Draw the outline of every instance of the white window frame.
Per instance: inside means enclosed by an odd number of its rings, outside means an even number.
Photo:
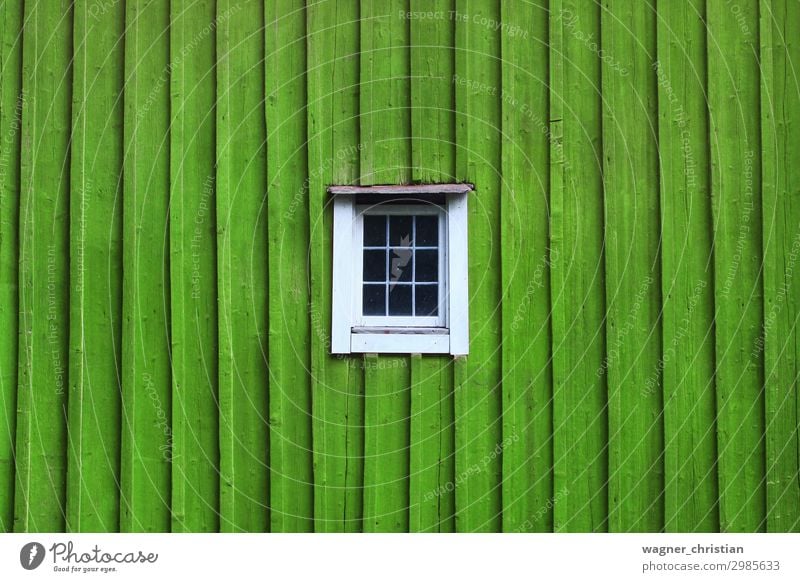
[[[358,328],[409,327],[447,328],[447,302],[446,267],[447,261],[446,210],[439,205],[415,203],[411,202],[388,205],[381,204],[357,205],[353,236],[355,241],[354,252],[355,257],[353,283],[353,325]],[[365,215],[401,215],[433,215],[438,217],[438,235],[437,248],[439,252],[438,263],[438,294],[439,316],[362,316],[363,282],[363,263],[360,259],[364,250],[363,239],[363,220]]]
[[[333,275],[331,353],[336,354],[363,353],[431,353],[461,356],[468,354],[469,335],[468,328],[467,195],[474,188],[467,184],[413,186],[333,187],[328,189],[333,196]],[[437,317],[361,316],[362,287],[363,213],[394,214],[436,213],[440,215],[439,240],[440,255],[439,272],[440,311]],[[362,194],[385,196],[399,202],[391,206],[379,203],[360,204],[357,199]],[[429,202],[432,196],[445,196],[445,203],[437,208]]]

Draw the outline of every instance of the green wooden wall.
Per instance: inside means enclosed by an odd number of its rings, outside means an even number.
[[[0,531],[800,531],[800,329],[800,264],[800,3],[794,0],[274,0],[1,0],[0,5]],[[463,358],[371,355],[337,358],[330,355],[332,213],[327,185],[456,181],[476,184],[469,208],[470,356]]]

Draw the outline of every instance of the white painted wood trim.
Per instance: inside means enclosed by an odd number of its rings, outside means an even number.
[[[457,356],[469,354],[469,298],[468,275],[468,225],[467,194],[449,196],[447,200],[448,223],[448,263],[449,275],[448,279],[449,291],[449,319],[450,340],[449,353]]]
[[[355,219],[355,206],[353,198],[336,196],[333,201],[333,270],[331,341],[331,354],[346,354],[351,352],[350,332],[351,328],[353,300],[352,296],[353,280],[352,272],[353,264],[353,226]]]
[[[351,338],[351,351],[355,353],[404,354],[416,353],[425,354],[446,354],[450,352],[450,336],[446,334],[391,334],[369,333],[352,333]]]

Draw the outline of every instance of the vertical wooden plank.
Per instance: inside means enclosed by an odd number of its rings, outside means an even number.
[[[452,182],[455,178],[455,93],[453,81],[454,67],[455,21],[449,16],[455,6],[454,0],[436,0],[432,2],[412,0],[409,7],[412,14],[433,14],[430,18],[411,18],[410,23],[411,77],[412,179],[423,183]],[[453,374],[451,357],[412,356],[411,363],[410,513],[410,531],[454,531],[455,478],[453,449],[454,443]]]
[[[410,408],[410,375],[407,357],[393,357],[370,354],[364,357],[365,406],[364,525],[364,532],[409,532],[409,477],[410,467],[409,446],[410,432],[409,428]]]
[[[459,532],[496,531],[501,530],[501,457],[497,450],[502,441],[501,386],[501,346],[500,210],[501,124],[500,87],[500,32],[491,24],[501,20],[499,4],[488,0],[458,0],[453,17],[456,21],[456,57],[454,81],[456,85],[457,180],[475,183],[477,193],[469,201],[470,351],[469,357],[455,359],[456,448],[456,527]]]
[[[756,348],[763,320],[760,159],[758,33],[758,0],[740,1],[735,7],[722,0],[708,0],[708,62],[715,64],[708,69],[711,150],[712,200],[714,216],[716,360],[720,530],[727,532],[754,532],[764,529],[766,516],[763,370],[763,353]]]
[[[129,2],[126,6],[124,115],[125,135],[123,235],[123,319],[122,364],[123,384],[120,530],[124,532],[170,532],[171,464],[173,459],[172,398],[170,362],[169,241],[168,207],[170,183],[169,160],[169,131],[170,119],[169,96],[169,6],[165,4]]]
[[[170,215],[173,400],[173,426],[175,442],[172,470],[172,530],[180,532],[216,531],[219,526],[218,503],[219,499],[218,386],[215,191],[215,31],[223,15],[216,17],[214,0],[173,1],[170,20],[171,144],[170,156],[171,178]]]
[[[554,530],[570,532],[594,532],[608,530],[608,426],[605,349],[604,195],[602,177],[602,100],[600,92],[601,60],[581,39],[600,37],[600,6],[592,0],[551,0],[550,35],[551,90],[550,103],[551,214],[550,253],[552,285],[554,456]]]
[[[374,0],[361,0],[360,131],[362,142],[360,176],[361,184],[401,184],[410,182],[412,164],[410,98],[410,23],[408,18],[409,0],[392,0],[385,2]],[[365,358],[365,416],[364,531],[408,531],[409,499],[410,377],[408,356]]]
[[[632,4],[623,0],[603,0],[601,16],[602,57],[603,124],[605,203],[607,330],[607,359],[609,406],[609,528],[613,531],[660,531],[664,525],[663,428],[660,359],[662,342],[659,315],[661,311],[659,237],[659,186],[655,73],[651,67],[656,55],[656,18],[654,2]]]
[[[663,347],[659,368],[663,369],[665,452],[665,530],[675,532],[718,531],[714,361],[712,215],[710,200],[708,136],[708,117],[706,105],[706,47],[705,4],[702,0],[680,3],[659,3],[657,62],[653,64],[658,84],[658,131],[660,152],[662,248]],[[656,389],[656,372],[644,384],[644,390]]]
[[[410,18],[410,73],[413,180],[424,183],[451,182],[455,180],[455,91],[453,81],[455,58],[455,22],[451,15],[455,6],[455,0],[410,0],[410,11],[412,15],[431,13],[432,17]]]
[[[67,490],[67,531],[113,532],[119,530],[119,509],[121,390],[122,214],[122,192],[124,47],[122,38],[125,20],[124,6],[121,2],[97,12],[87,0],[81,0],[75,3],[73,86],[74,103],[71,166],[70,254],[69,455]]]
[[[265,53],[264,4],[256,2],[242,3],[237,0],[220,0],[217,4],[218,27],[217,32],[217,218],[219,316],[220,494],[220,519],[222,531],[268,532],[269,524],[268,394],[267,339],[267,284],[268,278],[266,198],[266,124],[263,103],[265,75],[263,63]]]
[[[764,320],[762,333],[765,364],[767,530],[773,532],[800,532],[800,444],[798,440],[798,356],[798,286],[795,280],[800,244],[800,208],[794,200],[800,191],[800,148],[797,131],[800,121],[800,87],[794,70],[800,59],[800,45],[794,40],[800,32],[800,3],[782,0],[761,0],[760,8],[761,116],[763,208],[764,280]]]
[[[453,366],[442,358],[423,357],[418,354],[411,356],[411,410],[409,527],[411,532],[453,532],[455,524],[455,506]]]
[[[304,38],[306,31],[304,2],[300,0],[266,1],[266,105],[268,168],[269,279],[270,453],[272,476],[270,490],[272,531],[313,531],[312,419],[308,345],[309,337],[307,269],[308,235],[306,125],[306,88],[305,84],[306,54]]]
[[[21,181],[19,374],[15,516],[15,531],[63,531],[65,524],[67,445],[68,328],[69,200],[69,143],[71,116],[72,3],[63,1],[56,7],[38,2],[26,2],[23,63],[23,119]]]
[[[359,0],[320,0],[309,4],[307,18],[308,86],[308,132],[310,260],[311,377],[313,396],[314,518],[315,530],[325,532],[360,531],[363,505],[363,436],[364,414],[362,361],[360,357],[335,358],[331,356],[332,208],[326,190],[329,184],[354,184],[358,182],[360,150],[358,114],[359,94]]]
[[[411,147],[409,142],[411,134],[410,95],[410,21],[406,16],[409,9],[409,0],[361,0],[361,23],[360,134],[362,142],[360,181],[361,185],[382,184],[407,184],[411,177]]]
[[[605,359],[605,288],[602,159],[602,101],[600,93],[600,58],[581,40],[600,36],[600,5],[577,0],[554,0],[550,10],[550,73],[551,77],[550,128],[551,190],[550,254],[552,283],[553,355],[554,531],[606,531],[608,527],[608,419]]]
[[[22,90],[22,32],[23,2],[19,0],[0,4],[0,329],[6,330],[6,341],[0,343],[0,532],[8,532],[13,530],[15,461],[14,456],[16,423],[19,305],[18,282],[19,278],[20,156],[22,109],[25,96]]]
[[[503,475],[503,531],[553,531],[553,439],[550,298],[549,205],[548,79],[548,3],[502,4],[501,52],[502,56],[502,141],[501,245],[502,288],[504,292],[502,311]]]

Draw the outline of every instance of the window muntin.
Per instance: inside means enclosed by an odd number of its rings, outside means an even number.
[[[353,313],[356,327],[420,327],[443,328],[447,326],[446,285],[446,225],[444,208],[433,203],[415,204],[384,203],[372,205],[360,205],[356,207],[355,238],[357,253],[355,257]]]

